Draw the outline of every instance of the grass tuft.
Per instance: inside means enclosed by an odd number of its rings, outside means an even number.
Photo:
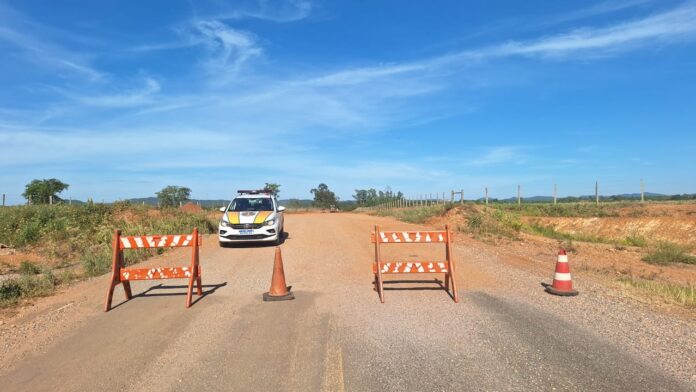
[[[689,249],[673,243],[663,242],[658,244],[654,250],[643,258],[643,260],[651,264],[666,265],[674,263],[696,264],[696,257],[689,254]]]
[[[656,296],[664,300],[665,302],[680,305],[692,309],[696,308],[696,286],[692,285],[684,286],[645,279],[639,279],[625,276],[618,279],[623,285],[637,289],[650,295]]]
[[[18,271],[23,275],[35,275],[40,273],[41,272],[41,268],[37,265],[36,264],[29,261],[22,261],[20,264]]]

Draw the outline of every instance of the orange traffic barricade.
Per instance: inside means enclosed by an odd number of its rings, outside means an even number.
[[[451,233],[447,224],[444,231],[383,231],[376,225],[372,234],[372,241],[375,245],[375,260],[372,267],[375,280],[375,289],[379,292],[380,301],[384,304],[383,274],[404,274],[445,273],[445,290],[449,292],[451,286],[451,295],[455,303],[459,303],[455,279],[455,264],[452,258],[451,245]],[[386,261],[382,260],[380,249],[382,244],[408,244],[411,243],[441,243],[445,245],[445,261]]]
[[[137,280],[184,279],[188,279],[188,286],[186,304],[187,308],[191,306],[194,281],[197,286],[197,294],[202,296],[201,270],[199,262],[199,248],[202,244],[202,237],[198,233],[198,228],[194,228],[192,234],[170,235],[121,236],[120,230],[115,231],[113,242],[112,277],[108,291],[104,311],[110,311],[114,289],[119,283],[123,284],[124,291],[128,301],[132,298],[130,281]],[[156,248],[164,248],[167,247],[192,247],[192,252],[190,266],[143,268],[125,268],[124,261],[124,250],[129,249]]]

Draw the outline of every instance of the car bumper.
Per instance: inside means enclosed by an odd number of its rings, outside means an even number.
[[[274,227],[266,227],[259,229],[252,229],[251,233],[243,234],[240,232],[243,230],[238,230],[226,227],[219,227],[218,233],[220,242],[237,242],[276,241],[278,238],[278,229]]]

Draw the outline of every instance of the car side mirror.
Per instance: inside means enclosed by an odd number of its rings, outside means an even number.
[[[220,207],[219,210],[219,211],[224,213],[226,211],[227,207],[223,206],[224,207]]]
[[[282,206],[278,206],[278,212],[282,212],[286,210],[286,207]]]

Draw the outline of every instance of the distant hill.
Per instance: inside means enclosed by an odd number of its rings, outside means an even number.
[[[664,201],[669,200],[696,200],[696,194],[667,195],[658,193],[645,192],[644,196],[646,200]],[[639,200],[641,196],[640,193],[632,193],[628,194],[621,194],[608,196],[604,195],[599,196],[600,201],[620,201]],[[557,202],[592,201],[596,199],[594,195],[584,195],[580,196],[559,197]],[[529,203],[530,202],[537,202],[541,203],[554,201],[552,196],[533,196],[531,197],[522,197],[522,201]],[[516,196],[504,199],[499,199],[489,198],[490,201],[505,202],[513,203],[517,202]],[[476,200],[481,201],[485,200],[483,197]]]
[[[687,194],[669,195],[657,193],[646,192],[645,195],[646,200],[662,201],[696,200],[696,194]],[[307,208],[312,207],[312,199],[303,199],[291,198],[289,199],[280,199],[279,204],[291,208]],[[191,199],[192,202],[208,208],[225,206],[229,203],[230,199]],[[606,196],[600,195],[600,200],[605,201],[640,200],[640,193],[626,193],[622,194]],[[146,197],[144,198],[133,198],[124,200],[134,204],[143,204],[151,206],[158,206],[158,199],[155,197]],[[595,195],[583,195],[581,196],[559,197],[558,202],[594,201]],[[537,195],[538,196],[523,197],[522,200],[528,203],[545,203],[553,201],[553,197],[549,196]],[[355,200],[345,200],[338,203],[339,208],[343,210],[350,210],[356,207]],[[503,199],[488,198],[491,202],[497,202],[516,203],[517,199],[515,196]],[[69,201],[64,199],[63,204],[72,204],[77,205],[86,204],[86,201],[74,200]],[[484,198],[479,198],[474,201],[484,201]]]

